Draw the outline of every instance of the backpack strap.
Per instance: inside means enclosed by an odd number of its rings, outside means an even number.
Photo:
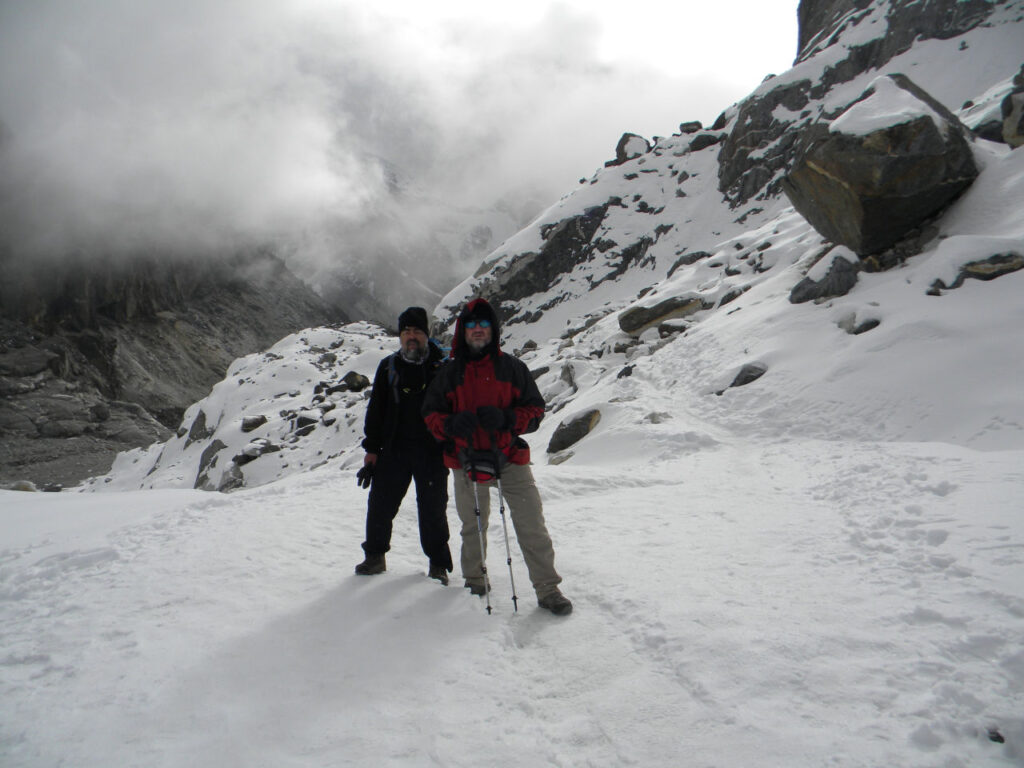
[[[395,403],[399,403],[398,374],[396,367],[396,357],[399,353],[396,352],[389,356],[388,367],[388,384],[393,396]]]

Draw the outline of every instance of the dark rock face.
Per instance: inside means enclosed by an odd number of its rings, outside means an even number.
[[[235,358],[258,350],[299,329],[342,319],[341,313],[328,307],[271,255],[261,254],[213,262],[140,260],[127,264],[101,263],[63,263],[35,271],[17,267],[12,260],[0,260],[0,464],[0,483],[28,478],[40,485],[69,485],[106,470],[117,452],[167,439],[189,405],[205,396]]]
[[[824,35],[828,34],[833,30],[840,19],[852,11],[862,10],[870,5],[873,0],[801,0],[798,7],[798,51],[802,53],[810,44],[819,42]]]
[[[539,252],[522,254],[505,267],[495,270],[492,278],[480,291],[480,295],[493,303],[514,302],[549,289],[559,277],[569,272],[577,265],[589,259],[595,250],[599,250],[600,244],[593,240],[607,213],[609,204],[589,208],[583,215],[571,217],[543,228],[542,233],[545,242]],[[507,322],[516,322],[514,317]]]
[[[857,74],[871,68],[876,68],[909,49],[915,40],[948,39],[962,34],[984,22],[993,12],[997,4],[987,0],[933,0],[923,3],[918,0],[892,0],[886,9],[887,23],[886,34],[859,47],[851,47],[848,61],[866,64]],[[801,2],[798,10],[799,32],[799,62],[832,43],[839,32],[846,28],[861,23],[874,9],[875,3],[871,0],[812,0]],[[851,65],[842,63],[837,65],[837,71],[849,71]]]
[[[803,80],[774,89],[761,97],[748,99],[741,104],[734,126],[722,144],[719,154],[719,189],[735,206],[754,198],[762,189],[767,196],[778,192],[778,182],[773,180],[785,167],[790,158],[797,133],[785,131],[792,123],[780,121],[774,114],[780,106],[797,113],[809,104],[812,83],[808,80]],[[755,163],[749,157],[756,151],[761,154]]]
[[[792,170],[781,184],[796,209],[829,241],[846,245],[862,257],[882,250],[899,241],[906,233],[955,199],[978,175],[964,126],[953,115],[902,76],[892,76],[887,80],[920,101],[922,116],[861,135],[843,133],[819,124],[807,131]],[[862,99],[868,105],[876,97],[875,88],[888,87],[881,77]]]

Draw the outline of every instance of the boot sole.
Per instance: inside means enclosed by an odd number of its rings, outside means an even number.
[[[572,606],[567,608],[561,608],[557,609],[551,608],[544,608],[555,616],[566,616],[572,613]]]

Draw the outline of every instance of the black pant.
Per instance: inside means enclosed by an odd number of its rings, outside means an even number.
[[[415,481],[421,549],[433,563],[443,565],[448,571],[452,571],[452,560],[448,544],[449,534],[447,515],[448,492],[447,488],[448,470],[444,467],[440,452],[431,447],[425,450],[415,446],[407,446],[399,449],[382,452],[378,458],[369,493],[366,527],[366,541],[361,545],[367,554],[381,554],[389,551],[393,521],[412,480]]]

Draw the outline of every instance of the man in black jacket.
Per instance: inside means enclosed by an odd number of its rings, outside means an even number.
[[[442,351],[429,339],[427,312],[421,307],[409,307],[399,317],[400,349],[380,362],[375,376],[365,420],[363,447],[366,452],[363,468],[356,474],[360,486],[370,488],[366,521],[365,560],[354,568],[359,575],[379,574],[386,570],[385,554],[390,548],[392,524],[411,481],[415,481],[421,546],[429,561],[429,576],[447,585],[452,563],[448,542],[449,531],[446,513],[448,472],[443,460],[441,447],[426,428],[421,412],[425,390],[442,364]]]

